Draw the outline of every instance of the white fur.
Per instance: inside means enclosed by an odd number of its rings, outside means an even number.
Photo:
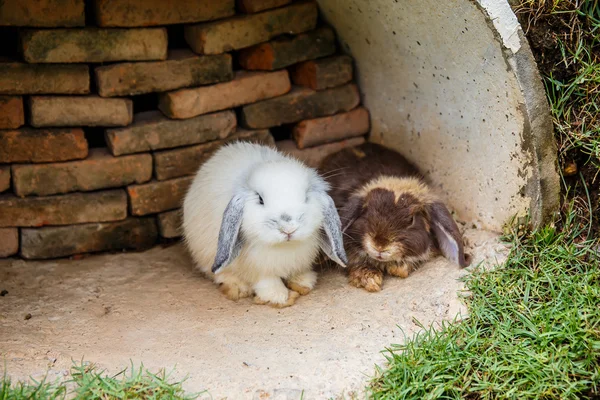
[[[221,148],[200,168],[184,200],[183,213],[183,226],[185,241],[198,267],[216,282],[239,287],[241,292],[247,293],[250,287],[260,300],[280,304],[286,303],[288,292],[281,279],[300,283],[312,289],[316,282],[316,274],[312,273],[312,265],[319,252],[321,226],[323,222],[323,212],[318,199],[308,193],[309,186],[316,184],[326,185],[315,171],[273,149],[261,145],[238,142]],[[244,239],[244,244],[237,258],[214,275],[211,270],[217,250],[218,237],[224,211],[234,192],[242,187],[247,188],[252,195],[246,197],[240,232]],[[290,241],[282,231],[294,232]],[[264,205],[260,205],[256,192],[264,198]],[[283,213],[291,217],[290,222],[280,218]]]

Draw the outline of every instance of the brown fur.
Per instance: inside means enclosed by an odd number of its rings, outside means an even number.
[[[374,291],[378,280],[373,280],[373,276],[378,276],[385,271],[395,276],[406,277],[410,271],[436,252],[438,243],[448,237],[455,241],[458,247],[458,263],[465,267],[462,239],[457,227],[446,208],[429,189],[418,169],[398,153],[373,143],[367,143],[355,148],[345,149],[326,158],[321,165],[320,171],[332,187],[331,195],[338,209],[345,234],[345,246],[349,261],[350,283],[362,287],[369,285],[368,291]]]

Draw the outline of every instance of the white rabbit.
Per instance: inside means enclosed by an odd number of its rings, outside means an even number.
[[[347,262],[342,240],[341,223],[333,201],[327,193],[328,185],[313,169],[267,146],[242,142],[237,142],[223,147],[201,166],[184,200],[183,213],[184,238],[197,266],[217,283],[228,298],[234,300],[254,294],[256,303],[282,307],[292,305],[300,294],[306,294],[315,287],[317,276],[312,267],[320,248],[335,262],[345,267]]]

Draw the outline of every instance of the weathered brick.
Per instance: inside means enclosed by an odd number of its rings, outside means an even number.
[[[95,0],[96,19],[99,26],[110,27],[132,27],[166,25],[199,22],[228,17],[235,13],[234,0],[179,0],[175,1],[153,0]]]
[[[194,174],[202,164],[224,144],[236,141],[241,141],[265,144],[268,145],[274,145],[274,140],[269,131],[265,130],[252,131],[240,130],[235,134],[224,140],[215,141],[199,145],[172,150],[158,152],[154,153],[155,178],[159,180],[163,180],[188,175]]]
[[[11,179],[10,166],[0,166],[0,193],[4,192],[10,188]]]
[[[235,111],[226,111],[183,120],[175,120],[166,118],[159,111],[152,111],[140,113],[134,116],[134,122],[130,127],[106,130],[106,140],[109,148],[114,156],[192,145],[225,138],[235,130],[236,124]]]
[[[119,61],[165,60],[167,56],[167,31],[163,28],[131,29],[109,29],[85,28],[78,29],[34,30],[24,31],[21,36],[21,41],[24,59],[30,63],[83,63]]]
[[[88,145],[83,132],[81,129],[38,129],[24,128],[19,130],[14,130],[0,131],[0,163],[29,162],[52,162],[72,160],[85,158],[88,154]]]
[[[18,128],[24,124],[23,98],[19,96],[0,96],[0,129],[14,129]]]
[[[295,66],[291,74],[293,83],[297,85],[308,87],[314,90],[320,90],[341,85],[351,81],[353,76],[353,70],[352,59],[350,56],[342,55],[329,57],[317,60],[306,61]]]
[[[0,227],[39,227],[49,225],[65,225],[94,222],[104,222],[121,220],[127,218],[127,196],[124,190],[112,190],[99,192],[83,193],[76,193],[57,196],[20,198],[12,195],[6,195],[0,196],[0,208],[2,212],[0,216]]]
[[[165,238],[176,238],[181,236],[182,214],[181,208],[176,210],[170,211],[158,215],[157,219],[160,235]]]
[[[9,257],[18,253],[19,249],[19,236],[17,228],[0,228],[0,258]]]
[[[325,144],[320,146],[303,149],[298,149],[293,140],[286,140],[277,142],[277,148],[281,151],[290,155],[302,161],[313,168],[318,168],[322,160],[329,155],[345,148],[359,146],[365,142],[365,137],[357,137],[355,138],[347,139],[342,141]]]
[[[154,92],[162,92],[192,86],[204,85],[231,80],[233,76],[231,55],[227,54],[208,56],[197,56],[189,50],[177,50],[169,53],[169,59],[165,61],[159,61],[126,63],[97,67],[95,70],[97,86],[99,95],[105,97],[135,95]]]
[[[237,16],[229,19],[195,25],[185,26],[185,39],[194,52],[201,54],[216,54],[244,48],[267,41],[282,34],[298,34],[315,28],[317,20],[317,6],[314,1],[297,3],[286,7],[268,11],[262,13],[243,16]]]
[[[331,116],[302,121],[293,128],[293,137],[299,149],[301,149],[349,138],[364,135],[368,132],[370,128],[368,111],[363,106],[346,113],[342,113]]]
[[[85,25],[84,0],[4,0],[0,2],[0,25],[36,27],[79,27]]]
[[[279,38],[269,42],[260,44],[240,51],[238,57],[239,64],[245,69],[250,70],[277,70],[304,61],[332,55],[336,50],[334,31],[329,28],[319,28],[307,33],[301,34],[290,38],[286,37]]]
[[[104,149],[92,149],[88,158],[84,160],[64,163],[32,165],[12,165],[13,189],[18,196],[38,195],[42,196],[79,191],[90,191],[108,188],[120,187],[134,183],[142,183],[151,179],[152,173],[152,158],[150,154],[142,154],[118,157],[113,157]]]
[[[131,99],[115,99],[92,96],[35,96],[30,98],[30,123],[35,127],[72,126],[127,126],[133,121],[133,104]]]
[[[156,224],[154,218],[130,218],[119,222],[93,223],[68,226],[36,228],[27,228],[21,229],[21,256],[26,259],[44,259],[64,257],[77,254],[107,251],[130,250],[144,250],[155,244],[158,236]]]
[[[245,13],[254,13],[266,10],[283,6],[289,4],[293,0],[238,0],[237,3],[238,10]]]
[[[307,119],[311,119],[334,114],[344,111],[348,111],[356,107],[360,101],[358,90],[354,83],[317,92],[307,88],[295,88],[289,93],[279,97],[244,106],[241,113],[244,126],[257,129],[278,126],[285,124],[298,122]]]
[[[40,65],[20,63],[4,62],[0,62],[0,93],[13,95],[34,94],[88,94],[90,91],[90,82],[89,67],[86,65]]]
[[[285,94],[292,88],[287,70],[274,72],[251,72],[241,71],[236,73],[235,79],[229,82],[203,87],[177,90],[159,95],[159,108],[167,117],[180,119],[236,107]]]
[[[140,185],[134,185],[127,187],[129,197],[131,214],[137,216],[141,216],[149,214],[154,214],[182,207],[184,197],[188,189],[192,182],[193,177],[185,177],[159,182],[152,182]]]

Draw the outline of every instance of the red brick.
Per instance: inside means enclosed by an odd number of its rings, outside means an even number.
[[[87,193],[76,193],[57,196],[20,198],[10,195],[0,196],[0,208],[2,212],[0,216],[0,227],[39,227],[49,225],[65,225],[94,222],[104,222],[121,220],[127,218],[127,196],[124,190],[112,190]]]
[[[260,44],[240,51],[238,58],[239,63],[244,69],[251,70],[277,70],[304,61],[331,55],[336,52],[335,37],[333,30],[326,28],[319,28],[307,33],[298,35],[291,38],[285,37],[279,38],[267,43]]]
[[[0,193],[4,192],[10,188],[11,181],[11,177],[10,166],[0,166]]]
[[[85,253],[106,251],[139,250],[147,249],[156,243],[158,234],[154,218],[130,218],[119,222],[97,223],[84,224],[69,226],[21,229],[21,256],[26,259],[43,259],[56,258]]]
[[[134,183],[141,183],[150,180],[152,175],[152,158],[150,154],[142,154],[118,157],[113,157],[104,149],[92,149],[88,158],[84,160],[64,163],[29,165],[12,165],[13,189],[18,196],[38,195],[42,196],[79,191],[90,191],[108,188],[120,187]]]
[[[287,70],[273,72],[237,72],[234,81],[203,87],[179,90],[159,95],[159,108],[167,117],[180,119],[236,107],[285,94],[291,89],[291,86]]]
[[[228,17],[235,13],[234,0],[179,0],[175,1],[155,0],[95,0],[96,19],[99,26],[108,27],[132,27],[166,25],[199,22]]]
[[[0,131],[0,163],[37,162],[51,162],[72,160],[85,158],[88,154],[88,144],[81,129],[38,129],[24,128],[19,130]]]
[[[370,128],[369,119],[369,112],[364,108],[360,107],[348,112],[315,119],[302,121],[293,128],[293,137],[298,147],[302,149],[340,140],[367,134]]]
[[[222,145],[235,141],[242,141],[265,144],[274,146],[274,140],[269,131],[265,130],[251,131],[241,130],[224,140],[215,141],[200,145],[159,152],[154,153],[155,177],[159,180],[164,180],[196,173],[200,166],[218,150]]]
[[[0,96],[0,129],[14,129],[18,128],[24,124],[23,98],[19,96]]]
[[[238,10],[245,13],[254,13],[266,10],[283,6],[289,4],[293,0],[238,0],[237,2]]]
[[[157,219],[159,231],[161,236],[165,238],[176,238],[181,236],[182,216],[182,212],[180,208],[176,210],[170,211],[164,213],[158,214]]]
[[[281,151],[290,155],[302,161],[313,168],[318,168],[322,160],[329,155],[345,148],[358,146],[366,142],[364,137],[357,137],[337,142],[325,144],[320,146],[303,149],[298,149],[293,140],[286,140],[277,142],[277,148]]]
[[[192,182],[193,177],[186,177],[159,182],[156,181],[140,185],[132,185],[127,188],[130,202],[130,210],[132,215],[139,216],[158,213],[166,211],[182,207],[184,197],[188,189]]]
[[[314,90],[320,90],[341,85],[347,83],[352,80],[353,74],[352,58],[348,56],[343,55],[308,61],[298,64],[293,70],[291,74],[293,84],[308,87]]]
[[[79,27],[85,25],[84,0],[4,0],[0,2],[0,26],[7,26],[48,27]]]
[[[358,90],[355,84],[350,84],[317,92],[306,88],[295,88],[289,93],[285,95],[253,104],[244,106],[241,114],[244,126],[255,129],[268,128],[320,117],[348,111],[356,107],[360,101]]]
[[[226,54],[211,56],[197,56],[189,50],[177,50],[170,53],[168,61],[160,61],[125,63],[99,67],[95,69],[96,79],[99,95],[105,97],[135,95],[154,92],[162,92],[187,87],[204,85],[231,80],[233,76],[231,55]]]
[[[201,54],[218,54],[251,46],[266,41],[283,34],[298,34],[315,28],[317,20],[317,3],[310,1],[297,3],[286,7],[268,11],[262,13],[235,17],[229,19],[189,26],[185,26],[185,38],[194,52]]]
[[[131,99],[114,99],[91,96],[35,96],[30,98],[30,123],[35,127],[72,126],[103,126],[108,127],[129,125],[133,119],[133,104]]]
[[[18,229],[14,228],[0,228],[0,258],[9,257],[18,253],[19,249],[19,234]]]
[[[96,63],[114,61],[130,61],[163,60],[167,59],[167,31],[163,28],[129,29],[109,29],[85,28],[81,29],[31,30],[22,33],[21,38],[23,57],[28,63]]]
[[[90,92],[90,82],[89,67],[86,65],[40,65],[20,63],[0,62],[0,93],[13,95],[34,94],[86,94]]]
[[[117,156],[127,154],[191,145],[226,138],[236,129],[236,114],[231,110],[221,112],[204,115],[198,117],[182,120],[175,120],[166,118],[158,111],[143,112],[135,115],[134,122],[130,127],[106,130],[106,141],[113,155]]]

